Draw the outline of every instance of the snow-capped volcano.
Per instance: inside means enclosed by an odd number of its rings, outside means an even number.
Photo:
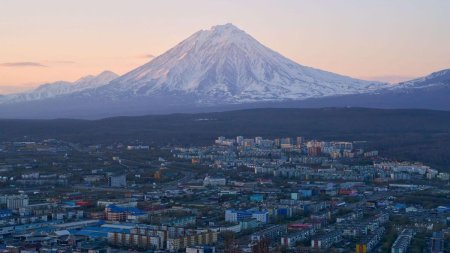
[[[351,105],[346,98],[363,102],[355,104],[362,105],[376,94],[384,94],[393,87],[383,83],[361,80],[301,65],[266,47],[245,32],[230,24],[211,27],[211,29],[198,31],[166,52],[147,63],[117,78],[115,74],[107,75],[101,82],[91,81],[95,77],[87,77],[73,84],[64,82],[42,86],[31,92],[0,97],[0,117],[41,118],[67,117],[76,118],[95,118],[124,115],[162,114],[166,113],[211,111],[262,107],[293,106],[318,106]],[[377,107],[384,100],[375,100],[369,107]]]
[[[197,104],[241,103],[275,100],[295,100],[316,97],[360,93],[381,88],[385,84],[358,80],[348,77],[300,65],[261,44],[248,34],[231,24],[213,26],[211,29],[199,31],[158,57],[113,81],[112,83],[97,90],[97,95],[117,98],[124,96],[153,96],[163,94],[171,94],[194,96]]]
[[[27,92],[19,93],[15,94],[7,95],[0,97],[0,103],[16,103],[37,100],[41,100],[55,97],[68,94],[82,91],[88,89],[92,89],[100,87],[109,83],[113,80],[119,76],[111,71],[105,71],[95,76],[93,75],[86,76],[81,78],[74,82],[60,81],[55,82],[51,83],[43,84],[32,90]]]

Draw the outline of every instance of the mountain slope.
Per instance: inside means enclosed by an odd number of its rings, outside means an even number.
[[[43,86],[30,93],[0,97],[0,118],[100,118],[123,115],[132,115],[205,112],[264,107],[313,107],[348,106],[382,108],[420,108],[450,110],[450,71],[446,70],[434,73],[429,76],[402,83],[395,86],[374,82],[360,80],[304,66],[294,62],[266,47],[243,31],[230,24],[226,24],[197,32],[171,49],[147,63],[117,78],[115,75],[97,85],[90,82],[91,76],[77,84],[61,83]]]
[[[275,106],[292,107],[356,107],[381,108],[415,108],[441,110],[445,110],[450,111],[450,69],[438,71],[424,77],[405,82],[373,92],[362,94],[356,94],[330,97],[314,99],[310,99],[288,103],[279,104]]]
[[[391,90],[404,91],[410,89],[424,89],[444,87],[449,87],[450,85],[450,69],[446,69],[444,70],[438,71],[424,77],[419,78],[412,80],[400,83],[397,85],[391,88]]]
[[[31,101],[38,100],[42,100],[81,91],[88,89],[93,89],[107,84],[118,77],[118,75],[110,71],[105,71],[95,76],[91,75],[83,77],[73,83],[65,81],[59,81],[45,84],[41,85],[33,90],[26,92],[8,95],[0,97],[0,103],[18,103]]]

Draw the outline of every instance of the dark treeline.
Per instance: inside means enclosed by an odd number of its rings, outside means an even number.
[[[0,120],[0,140],[4,141],[33,140],[47,138],[55,138],[83,144],[130,142],[139,140],[149,144],[161,145],[170,144],[193,145],[206,145],[212,143],[217,136],[233,137],[237,135],[242,135],[250,137],[261,136],[267,138],[304,136],[309,139],[313,138],[327,140],[367,140],[370,148],[379,150],[383,156],[389,157],[401,160],[412,160],[424,162],[439,169],[450,169],[450,112],[425,110],[403,110],[399,109],[391,110],[355,108],[324,108],[322,109],[258,109],[211,113],[158,115],[133,117],[118,117],[92,121],[64,119],[52,120]]]

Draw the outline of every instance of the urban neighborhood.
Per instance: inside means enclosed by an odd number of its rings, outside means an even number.
[[[426,252],[435,253],[448,251],[450,234],[450,203],[449,174],[414,161],[397,161],[380,156],[379,151],[367,149],[366,141],[334,141],[310,140],[300,137],[287,137],[273,139],[239,137],[219,137],[208,146],[154,146],[137,141],[130,143],[99,144],[86,146],[53,139],[5,142],[0,145],[1,197],[0,222],[1,250],[9,252],[110,252],[133,251],[160,252],[354,252]]]

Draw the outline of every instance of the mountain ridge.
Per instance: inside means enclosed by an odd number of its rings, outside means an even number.
[[[42,84],[32,90],[20,93],[13,94],[7,95],[0,97],[0,103],[15,103],[26,102],[45,99],[52,98],[59,96],[81,91],[87,89],[93,89],[107,84],[119,76],[113,72],[109,71],[104,71],[96,75],[90,75],[82,77],[77,80],[73,82],[65,81],[59,81],[48,83]]]
[[[36,99],[28,98],[26,93],[17,95],[22,101],[7,100],[10,96],[0,96],[0,118],[102,118],[111,116],[205,112],[267,107],[361,107],[384,108],[419,108],[445,110],[450,110],[450,70],[444,70],[432,73],[428,76],[401,83],[395,86],[379,82],[365,81],[301,65],[266,47],[248,34],[231,24],[225,24],[198,31],[151,61],[118,77],[114,76],[100,85],[81,85],[79,90],[67,88],[72,86],[64,82],[52,87],[62,89],[49,94],[38,95]]]

